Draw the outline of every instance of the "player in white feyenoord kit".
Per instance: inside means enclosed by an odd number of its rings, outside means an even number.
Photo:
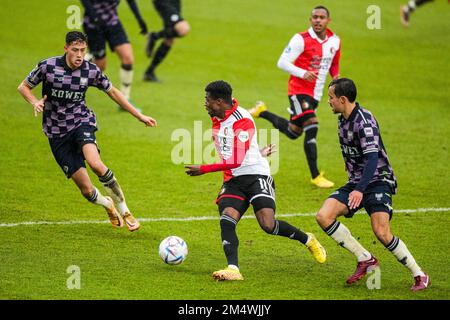
[[[257,102],[256,106],[249,110],[253,117],[260,117],[268,120],[279,130],[291,139],[297,139],[305,132],[304,149],[311,175],[311,183],[318,187],[325,188],[330,188],[335,184],[326,179],[323,172],[319,172],[317,164],[317,145],[318,121],[315,111],[322,96],[328,71],[334,80],[339,77],[339,65],[341,41],[337,35],[327,28],[330,19],[328,9],[322,6],[318,6],[313,9],[310,20],[311,26],[307,31],[295,34],[280,57],[278,63],[279,68],[289,73],[288,90],[290,121],[268,111],[266,105],[261,101]]]
[[[320,244],[313,234],[303,232],[286,222],[275,218],[275,185],[270,173],[270,168],[266,157],[272,153],[272,145],[260,150],[257,143],[257,135],[254,122],[248,111],[240,107],[236,100],[232,98],[232,87],[224,81],[215,81],[206,86],[205,108],[212,119],[213,127],[213,138],[221,161],[215,164],[203,165],[187,165],[186,174],[193,176],[201,175],[206,173],[220,171],[224,171],[224,183],[218,196],[216,202],[219,208],[222,243],[228,264],[227,268],[214,272],[212,277],[216,280],[244,280],[238,266],[238,248],[239,242],[236,232],[236,225],[251,204],[257,219],[262,229],[269,234],[282,236],[297,240],[305,245],[319,263],[324,263],[326,259],[326,251]]]

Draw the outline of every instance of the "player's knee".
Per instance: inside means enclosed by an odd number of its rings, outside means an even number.
[[[384,225],[378,225],[373,227],[374,234],[375,234],[379,241],[383,243],[384,244],[388,244],[392,239],[392,234],[391,234],[389,226],[382,224]]]
[[[93,186],[91,185],[84,185],[79,187],[80,189],[81,194],[87,199],[90,199],[94,191]]]
[[[236,221],[236,222],[240,220],[240,213],[236,209],[229,207],[228,207],[224,209],[221,214],[223,216],[227,216],[231,218]]]
[[[97,176],[102,176],[107,170],[106,166],[105,166],[101,160],[91,160],[87,162],[89,166],[92,170]]]
[[[265,222],[262,224],[260,224],[262,230],[268,234],[273,234],[273,233],[275,226],[275,221],[271,221],[273,222]]]
[[[323,228],[325,228],[329,226],[336,218],[335,216],[331,214],[332,213],[324,208],[321,208],[317,214],[316,215],[316,220],[319,225]]]
[[[187,35],[188,34],[190,30],[190,26],[188,22],[186,21],[182,21],[178,23],[174,26],[174,28],[176,32],[178,37],[183,37]]]
[[[287,137],[288,137],[293,140],[297,139],[301,136],[302,132],[302,128],[299,127],[291,123],[290,123],[287,129],[286,133]]]
[[[274,213],[273,209],[268,208],[264,208],[259,210],[255,213],[259,224],[262,230],[269,234],[272,234],[274,230],[275,226],[275,222]]]
[[[134,63],[134,57],[132,53],[131,52],[126,54],[125,54],[121,57],[121,61],[122,65],[133,65]]]

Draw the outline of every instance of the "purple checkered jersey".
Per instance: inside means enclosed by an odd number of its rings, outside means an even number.
[[[376,152],[378,155],[378,160],[377,167],[374,174],[369,183],[378,182],[382,181],[388,183],[392,188],[394,193],[396,192],[397,182],[380,135],[378,123],[372,114],[367,110],[363,108],[357,102],[355,107],[348,119],[345,119],[341,113],[338,118],[339,140],[349,180],[349,183],[358,184],[362,177],[364,168],[367,162],[364,156],[369,153]]]
[[[39,62],[37,66],[31,71],[25,80],[29,87],[33,88],[42,82],[42,96],[47,95],[43,114],[42,125],[44,133],[50,138],[61,138],[69,132],[84,124],[96,126],[96,118],[95,113],[88,108],[85,102],[85,94],[89,86],[94,86],[106,92],[112,89],[112,84],[109,80],[96,65],[85,60],[80,67],[74,70],[69,67],[66,62],[66,55],[46,59]]]
[[[92,7],[97,18],[101,20],[104,24],[108,26],[112,26],[116,25],[119,21],[117,10],[120,0],[90,0]],[[95,24],[91,17],[85,12],[84,21],[85,26],[92,29],[96,28]]]

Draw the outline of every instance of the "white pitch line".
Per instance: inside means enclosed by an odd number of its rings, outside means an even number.
[[[18,226],[41,225],[63,225],[86,224],[104,224],[111,223],[107,220],[76,220],[72,221],[30,221],[26,222],[6,223],[0,223],[0,227],[14,227]],[[171,221],[188,222],[193,221],[214,220],[218,220],[218,215],[216,216],[201,216],[197,217],[175,218],[166,217],[156,218],[137,218],[141,222],[150,222]],[[449,212],[450,208],[419,208],[415,209],[402,209],[394,210],[394,213],[413,213],[436,212]],[[286,217],[309,216],[313,216],[317,213],[315,212],[311,213],[296,213],[276,214],[277,217]],[[256,216],[249,214],[242,217],[243,219],[254,218]],[[359,214],[365,214],[364,210],[356,213]]]

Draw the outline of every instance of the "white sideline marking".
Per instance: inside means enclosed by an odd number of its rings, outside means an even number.
[[[109,220],[76,220],[74,221],[30,221],[26,222],[6,223],[0,223],[0,227],[13,227],[25,225],[63,225],[86,224],[103,224],[110,223]],[[214,220],[218,220],[219,216],[203,216],[197,217],[175,218],[166,217],[156,218],[137,218],[141,222],[148,222],[171,221],[176,221],[187,222],[191,221]],[[394,210],[394,213],[412,213],[435,212],[446,212],[450,211],[450,208],[418,208],[416,209],[404,209]],[[313,216],[317,213],[296,213],[276,214],[277,217],[285,217],[308,216]],[[253,214],[243,215],[242,219],[255,218]],[[358,212],[355,214],[366,214],[363,210],[362,212]]]

